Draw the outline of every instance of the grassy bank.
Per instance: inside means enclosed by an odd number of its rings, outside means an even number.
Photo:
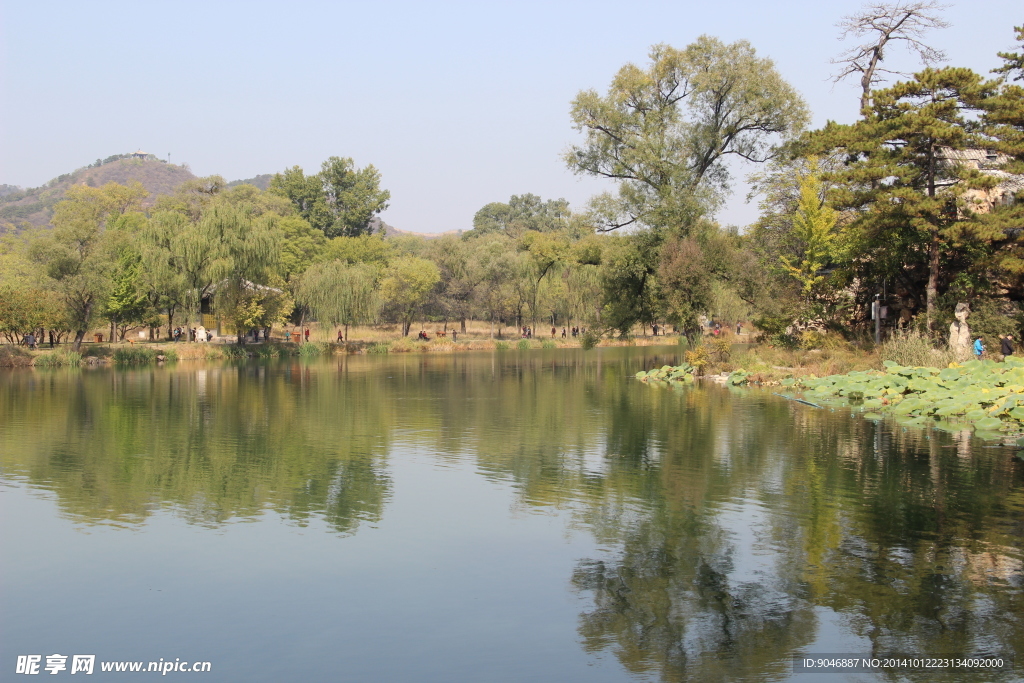
[[[246,358],[315,357],[343,354],[440,353],[475,351],[586,348],[585,338],[566,338],[499,339],[473,337],[459,334],[456,342],[449,336],[432,338],[426,341],[400,336],[342,342],[318,340],[322,335],[311,335],[310,342],[287,342],[276,338],[271,341],[238,345],[232,339],[230,343],[155,342],[119,343],[83,343],[80,354],[71,353],[69,345],[53,350],[45,349],[31,350],[22,346],[0,345],[0,367],[45,367],[112,364],[123,366],[134,366],[177,361],[214,361]],[[602,347],[645,346],[676,344],[678,337],[637,336],[626,339],[605,337],[595,344]]]

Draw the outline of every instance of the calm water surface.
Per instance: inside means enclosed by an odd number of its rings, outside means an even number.
[[[210,660],[211,674],[169,673],[169,678],[240,681],[813,681],[819,676],[792,673],[791,657],[812,653],[998,654],[1020,660],[1015,673],[910,675],[913,680],[1019,680],[1024,650],[1024,468],[1010,459],[1012,450],[937,431],[911,431],[851,415],[848,409],[818,410],[759,391],[710,386],[677,390],[646,386],[632,379],[635,371],[677,361],[673,347],[337,358],[314,362],[169,367],[143,370],[10,371],[0,374],[0,610],[0,681],[13,679],[18,654],[95,654],[98,661]],[[101,674],[88,680],[152,680],[155,674]],[[826,681],[882,680],[881,675],[826,675]]]

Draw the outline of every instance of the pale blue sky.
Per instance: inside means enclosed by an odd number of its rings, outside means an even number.
[[[375,164],[393,198],[383,219],[400,229],[429,232],[470,228],[473,214],[484,204],[531,191],[545,198],[565,197],[577,208],[604,185],[576,178],[564,168],[560,155],[577,137],[568,117],[569,102],[581,88],[605,89],[618,68],[628,62],[644,63],[649,46],[662,41],[681,48],[704,32],[728,41],[747,38],[805,96],[818,126],[828,119],[850,121],[856,116],[858,94],[854,82],[832,88],[830,59],[841,51],[834,22],[862,6],[858,3],[716,1],[712,2],[359,2],[61,2],[2,0],[0,15],[0,182],[31,187],[104,156],[141,149],[189,166],[197,175],[221,174],[228,180],[281,170],[296,163],[312,173],[330,155],[353,157],[357,165]],[[1024,23],[1020,0],[989,0],[951,5],[944,15],[954,26],[933,34],[932,43],[950,53],[950,63],[986,72],[997,64],[996,52],[1014,48],[1012,25]],[[718,219],[743,226],[757,215],[740,188]]]

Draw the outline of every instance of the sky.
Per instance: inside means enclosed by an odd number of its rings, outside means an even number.
[[[0,0],[0,182],[29,188],[101,158],[140,149],[188,166],[199,176],[218,174],[230,180],[277,172],[297,164],[311,174],[330,156],[351,157],[359,168],[373,163],[393,198],[382,219],[403,231],[436,232],[472,228],[472,217],[482,205],[526,193],[566,200],[581,209],[589,197],[611,187],[604,181],[572,175],[560,157],[583,137],[570,125],[570,102],[581,89],[606,90],[616,71],[628,62],[645,65],[650,46],[663,42],[681,49],[705,33],[729,42],[746,39],[806,98],[815,128],[830,120],[849,123],[856,118],[859,93],[855,81],[831,85],[832,59],[844,49],[834,23],[861,8],[861,3],[717,1],[627,2],[314,2],[202,1],[64,2]],[[995,52],[1015,49],[1013,26],[1024,23],[1020,0],[980,0],[949,5],[943,15],[953,26],[930,34],[930,44],[948,52],[950,64],[986,73],[999,63]],[[746,164],[734,166],[735,191],[716,219],[743,227],[757,218],[756,202],[747,203],[744,177],[756,168]],[[887,63],[910,72],[920,66],[897,50]]]

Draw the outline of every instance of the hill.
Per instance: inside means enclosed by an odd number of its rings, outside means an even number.
[[[19,231],[26,228],[49,225],[54,205],[61,201],[70,187],[77,184],[99,187],[110,182],[126,184],[132,181],[139,181],[150,194],[143,204],[150,207],[159,195],[172,194],[180,184],[195,177],[187,166],[170,164],[150,156],[146,159],[130,158],[126,155],[116,155],[106,160],[57,177],[39,187],[24,189],[11,185],[0,185],[0,234]],[[399,230],[374,217],[371,221],[373,231],[389,237],[414,236],[431,239],[447,234],[458,234],[462,231],[452,231],[444,233],[422,233]],[[251,178],[228,182],[228,188],[249,183],[265,191],[269,186],[273,174],[262,174]]]
[[[187,167],[167,163],[151,157],[145,159],[123,158],[96,165],[91,165],[60,176],[37,188],[22,189],[7,185],[2,186],[4,190],[0,195],[0,233],[48,224],[52,216],[54,205],[63,199],[67,191],[72,185],[81,184],[98,187],[110,182],[125,184],[133,180],[140,182],[150,194],[145,203],[151,205],[157,195],[170,194],[183,182],[195,177]]]
[[[227,187],[233,187],[244,184],[252,185],[264,191],[269,188],[271,179],[273,178],[273,174],[261,174],[252,178],[236,180],[227,183]]]

